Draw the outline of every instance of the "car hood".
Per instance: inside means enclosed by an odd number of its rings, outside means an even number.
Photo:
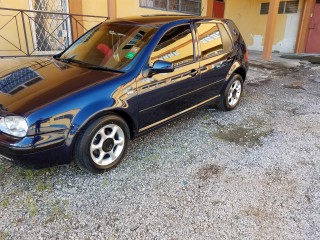
[[[58,61],[52,58],[38,58],[29,63],[20,65],[13,69],[2,71],[0,73],[0,111],[13,113],[21,115],[25,115],[34,110],[50,103],[88,87],[111,80],[124,74],[107,71],[101,71],[89,69],[76,64],[69,64]]]

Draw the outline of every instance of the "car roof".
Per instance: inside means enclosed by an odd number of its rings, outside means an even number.
[[[219,21],[219,19],[216,19],[199,16],[191,15],[180,15],[176,14],[178,15],[145,15],[130,17],[120,18],[112,20],[111,22],[124,23],[122,22],[133,23],[139,25],[151,25],[155,27],[159,27],[165,24],[181,20],[189,20],[193,19],[197,20],[210,19]]]

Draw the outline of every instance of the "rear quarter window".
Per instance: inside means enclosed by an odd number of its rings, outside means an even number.
[[[226,20],[225,22],[230,31],[231,36],[233,39],[233,41],[237,41],[239,37],[240,33],[237,27],[234,23],[234,22],[230,20]]]

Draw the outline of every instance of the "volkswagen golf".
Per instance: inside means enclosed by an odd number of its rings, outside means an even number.
[[[235,109],[239,104],[248,67],[248,53],[244,40],[232,20],[203,18],[198,16],[150,15],[112,20],[101,23],[86,33],[61,53],[49,58],[40,58],[7,71],[2,71],[0,78],[0,154],[13,161],[38,168],[50,165],[70,163],[74,159],[79,167],[90,172],[99,173],[116,166],[125,156],[130,140],[148,132],[195,109],[208,104],[214,104],[220,109],[227,111]]]

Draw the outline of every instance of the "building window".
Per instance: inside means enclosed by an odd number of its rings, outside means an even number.
[[[297,1],[282,1],[279,3],[278,14],[284,14],[297,13],[298,10],[299,0],[295,0]],[[269,13],[269,9],[270,3],[261,3],[260,11],[260,15],[265,15]]]
[[[299,1],[282,1],[281,3],[280,1],[278,13],[280,14],[284,14],[297,13],[298,9]]]
[[[268,14],[269,10],[270,3],[261,3],[260,11],[260,15],[264,15]]]
[[[140,0],[140,7],[152,8],[157,9],[168,11],[174,11],[188,13],[197,15],[201,15],[201,4],[202,0]]]

